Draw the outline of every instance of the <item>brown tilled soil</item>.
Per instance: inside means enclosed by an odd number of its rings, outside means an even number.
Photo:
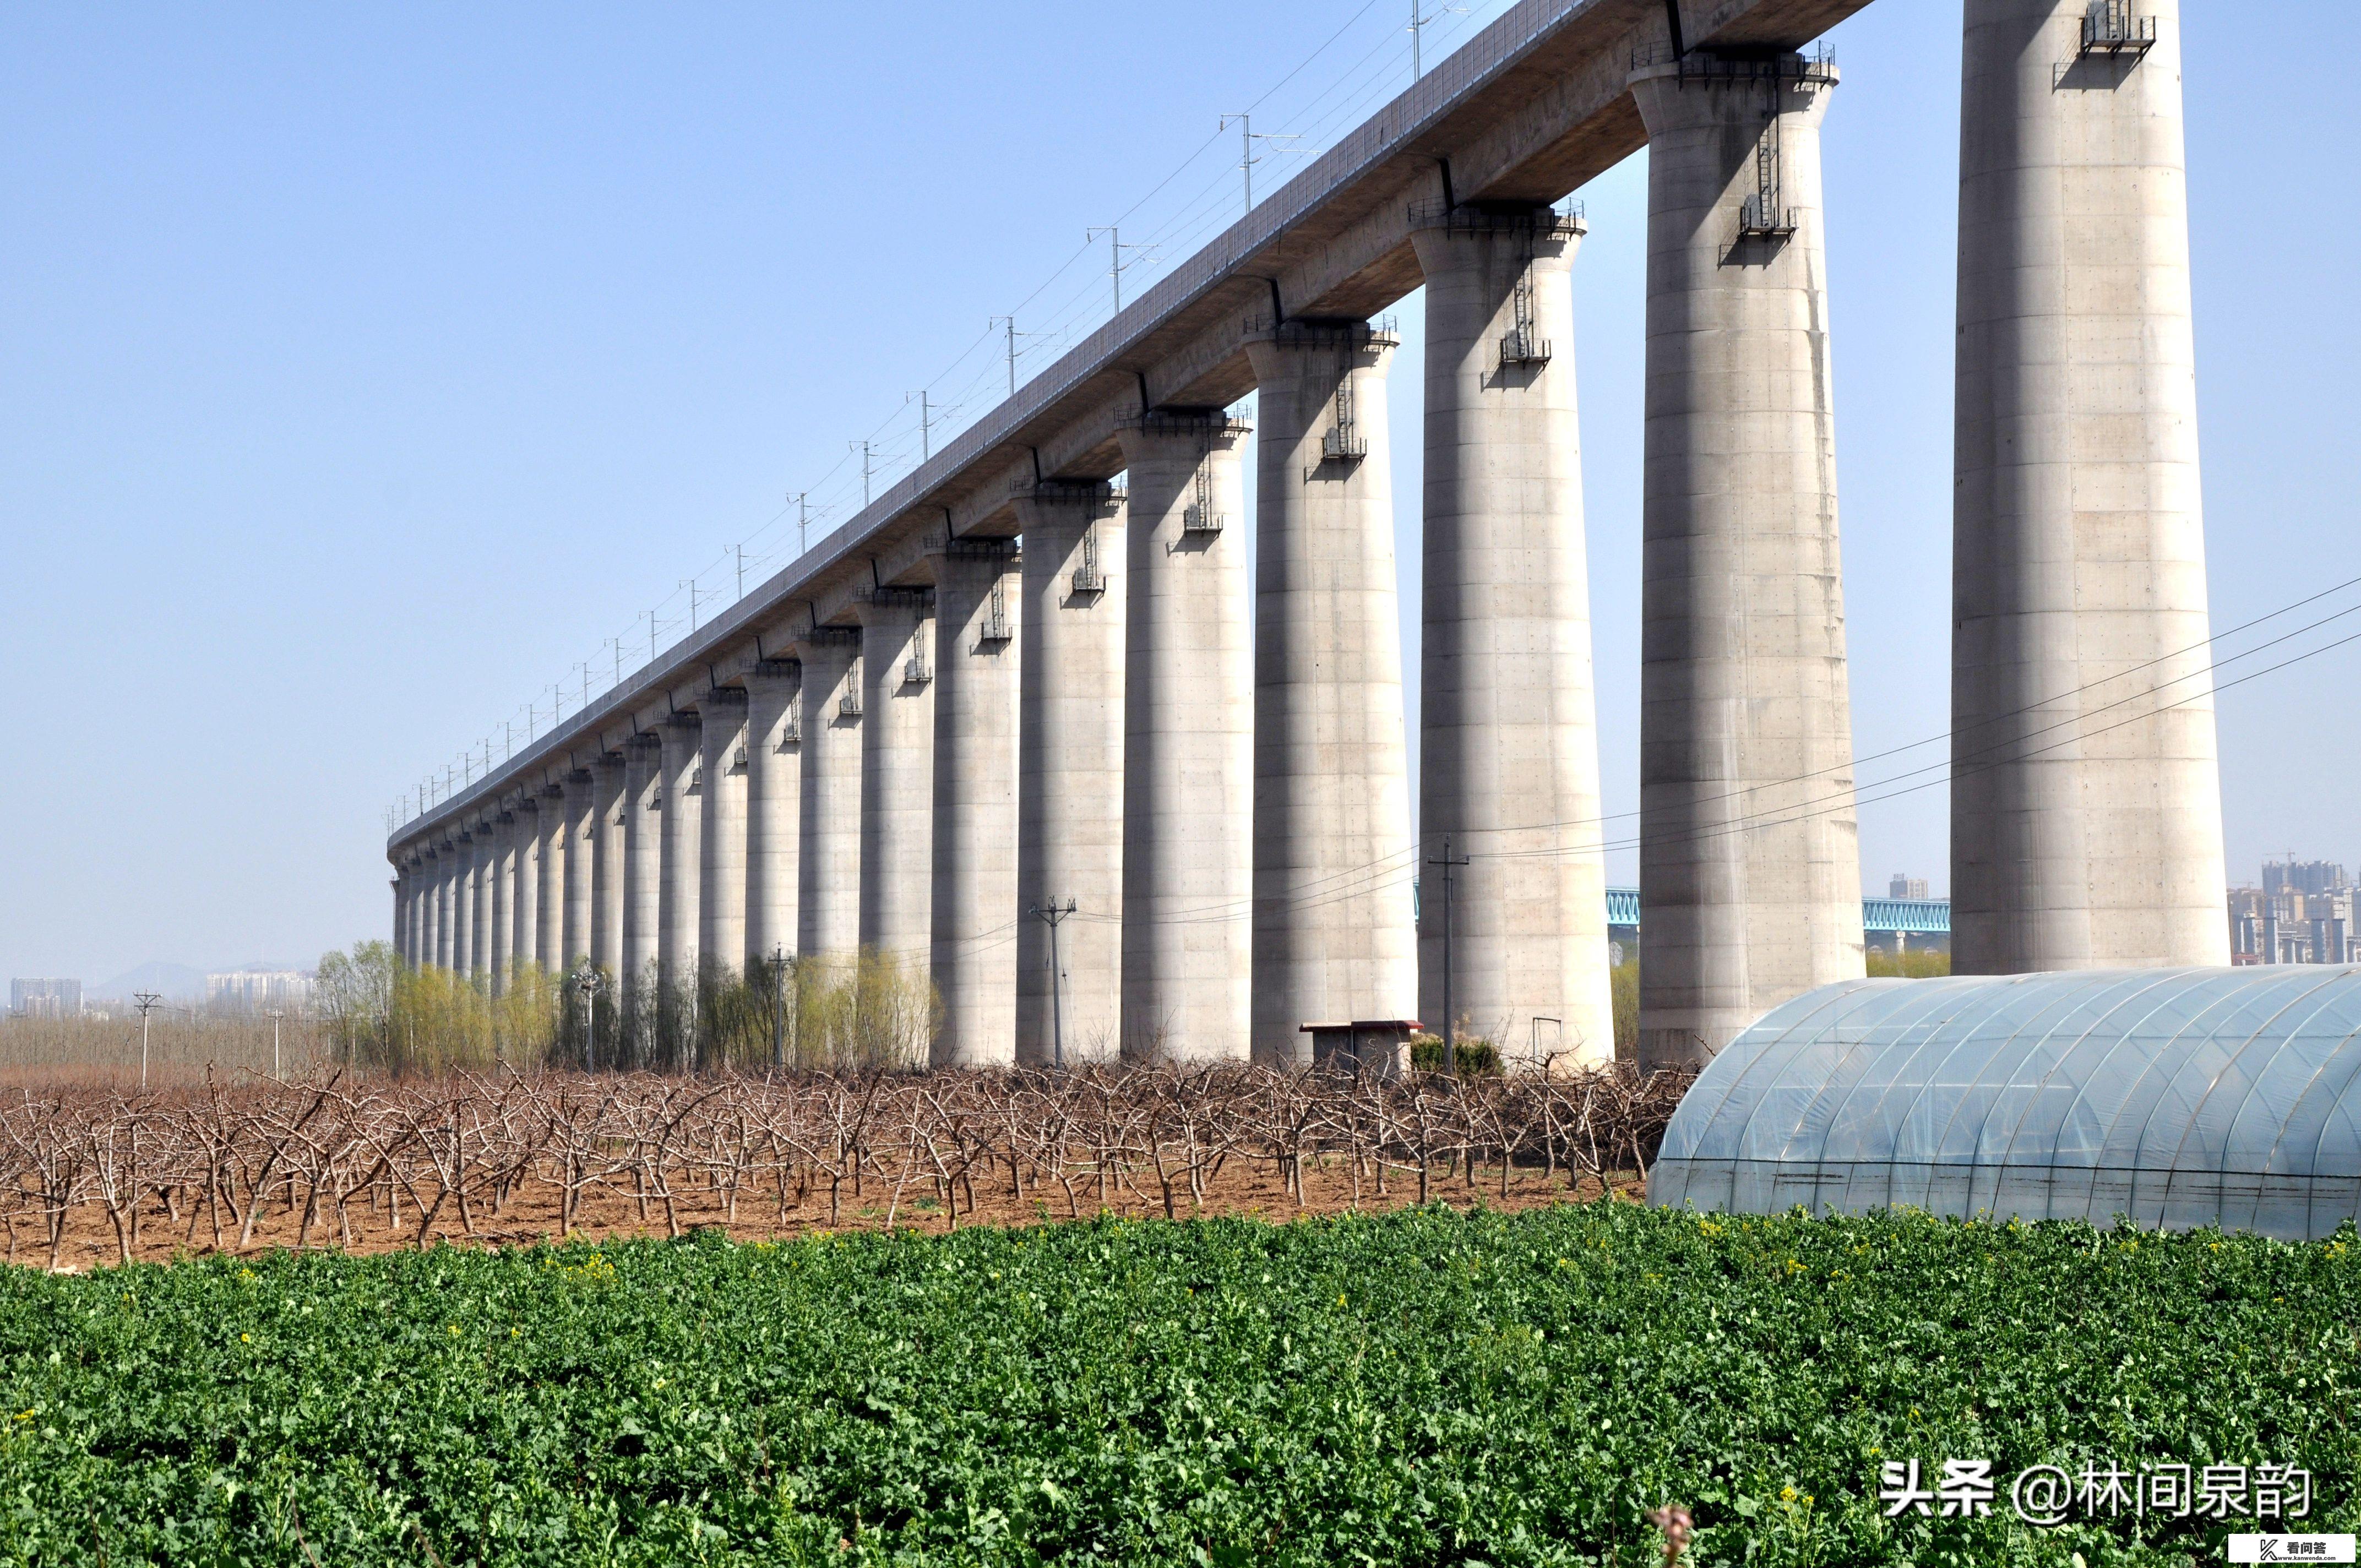
[[[733,1219],[721,1194],[703,1190],[675,1200],[671,1216],[654,1198],[642,1206],[628,1192],[587,1194],[577,1211],[574,1234],[593,1241],[665,1236],[701,1227],[719,1228],[736,1240],[750,1241],[829,1230],[896,1229],[941,1234],[953,1223],[932,1183],[910,1182],[899,1194],[872,1177],[858,1193],[845,1182],[833,1218],[824,1185],[782,1211],[775,1191],[743,1192]],[[535,1183],[521,1190],[495,1213],[473,1212],[465,1219],[447,1202],[421,1238],[418,1214],[405,1203],[401,1219],[356,1201],[346,1214],[346,1234],[332,1208],[313,1221],[301,1245],[366,1254],[434,1245],[519,1245],[560,1240],[557,1192]],[[1229,1215],[1283,1221],[1303,1214],[1385,1212],[1418,1201],[1417,1174],[1389,1173],[1383,1196],[1365,1176],[1356,1199],[1349,1168],[1341,1164],[1305,1173],[1309,1201],[1299,1208],[1276,1171],[1264,1165],[1232,1159],[1209,1183],[1202,1206],[1192,1206],[1184,1185],[1174,1195],[1175,1216]],[[1166,1209],[1152,1171],[1135,1171],[1129,1188],[1113,1184],[1103,1201],[1094,1181],[1078,1180],[1072,1195],[1056,1182],[1013,1196],[1004,1170],[996,1186],[978,1180],[972,1212],[962,1189],[957,1225],[1021,1226],[1107,1214],[1133,1218],[1162,1217]],[[237,1246],[241,1222],[224,1209],[218,1234],[203,1196],[174,1217],[162,1197],[151,1195],[142,1205],[134,1259],[152,1263],[216,1252],[257,1252],[298,1245],[299,1213],[276,1201],[267,1204],[245,1249]],[[1565,1171],[1547,1180],[1539,1168],[1512,1169],[1504,1191],[1499,1166],[1479,1167],[1471,1186],[1462,1172],[1431,1179],[1430,1199],[1455,1206],[1521,1211],[1576,1200],[1644,1198],[1644,1181],[1625,1174],[1605,1188],[1593,1177],[1571,1184]],[[120,1262],[117,1235],[104,1209],[92,1203],[71,1212],[58,1259],[60,1272],[79,1272]],[[19,1266],[48,1266],[48,1237],[38,1216],[17,1212],[5,1259]]]

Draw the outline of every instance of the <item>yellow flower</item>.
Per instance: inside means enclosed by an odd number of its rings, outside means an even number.
[[[250,1343],[251,1337],[249,1333],[241,1333],[240,1337],[241,1343]]]

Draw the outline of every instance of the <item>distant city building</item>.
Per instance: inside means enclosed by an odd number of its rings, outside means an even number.
[[[2354,890],[2342,865],[2323,861],[2266,861],[2262,872],[2262,886],[2232,887],[2227,894],[2234,964],[2343,963],[2355,961]]]
[[[308,1005],[313,981],[309,976],[296,971],[243,971],[205,976],[207,1007],[223,1011],[258,1013],[269,1010],[300,1011]]]
[[[1928,882],[1923,878],[1913,878],[1904,873],[1896,873],[1891,878],[1889,898],[1919,901],[1928,899]]]
[[[12,1015],[52,1019],[80,1016],[82,1011],[82,983],[78,979],[36,978],[32,979],[12,979],[10,1010]]]
[[[2290,894],[2312,895],[2325,895],[2352,890],[2344,865],[2323,861],[2265,861],[2262,876],[2264,893],[2275,896]]]

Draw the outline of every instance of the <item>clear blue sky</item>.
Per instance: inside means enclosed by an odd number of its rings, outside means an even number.
[[[977,415],[1002,381],[986,320],[1070,334],[1095,323],[1107,280],[1083,230],[1116,218],[1176,262],[1235,208],[1235,146],[1217,116],[1253,104],[1257,128],[1333,137],[1408,80],[1400,0],[1118,6],[1068,2],[1019,6],[8,6],[0,24],[0,674],[16,724],[0,752],[0,970],[103,978],[150,958],[206,967],[316,953],[386,929],[385,806],[589,663],[611,672],[610,636],[642,658],[649,607],[676,634],[694,573],[703,598],[732,591],[731,546],[792,551],[782,498],[808,488],[841,516],[860,484],[845,444],[874,434],[892,461],[916,443],[915,389]],[[2356,316],[2348,171],[2361,166],[2348,76],[2336,50],[2289,46],[2341,33],[2348,5],[2277,6],[2265,34],[2246,7],[2190,4],[2187,86],[2213,600],[2222,628],[2361,573],[2354,523]],[[1867,755],[1945,728],[1958,5],[1883,0],[1833,35],[1844,77],[1826,126],[1827,188],[1857,750]],[[1576,266],[1585,451],[1609,809],[1635,806],[1642,157],[1584,192],[1593,232]],[[2349,650],[2224,693],[2221,722],[2233,873],[2279,850],[2361,862]],[[1944,797],[1935,789],[1863,808],[1864,877],[1906,869],[1944,883]],[[1393,378],[1398,505],[1415,528],[1418,311]],[[1429,60],[1501,6],[1479,0],[1429,35]],[[1277,153],[1257,173],[1266,191],[1295,166]]]

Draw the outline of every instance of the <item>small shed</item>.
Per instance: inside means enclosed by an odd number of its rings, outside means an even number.
[[[1345,1072],[1369,1071],[1384,1076],[1393,1076],[1409,1070],[1409,1039],[1422,1027],[1418,1020],[1365,1020],[1349,1022],[1302,1024],[1299,1031],[1312,1036],[1313,1067]]]

